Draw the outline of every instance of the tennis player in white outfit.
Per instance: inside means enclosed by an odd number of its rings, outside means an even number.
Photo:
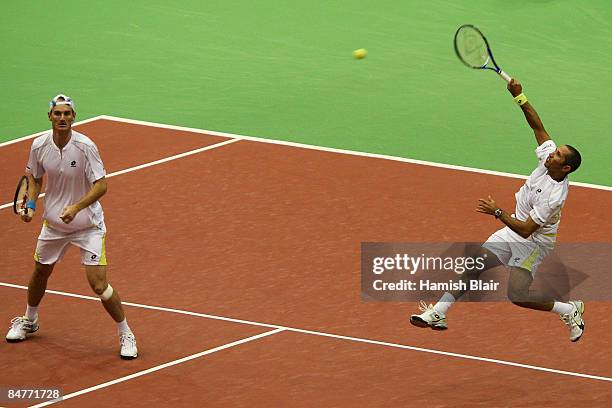
[[[106,173],[96,145],[88,137],[73,130],[72,125],[76,116],[73,101],[65,95],[58,95],[51,101],[48,116],[52,124],[52,130],[35,139],[32,144],[26,172],[30,182],[29,197],[25,213],[21,215],[23,221],[30,222],[36,210],[36,202],[42,186],[43,176],[46,172],[48,179],[44,203],[43,224],[34,255],[35,267],[29,282],[26,312],[24,316],[14,318],[5,339],[9,342],[19,342],[25,340],[27,335],[38,331],[38,308],[46,289],[48,279],[57,263],[63,256],[70,245],[80,247],[81,262],[85,267],[87,278],[92,289],[101,299],[104,307],[117,324],[120,338],[120,356],[124,359],[135,359],[138,354],[135,338],[127,323],[118,293],[107,281],[106,275],[105,228],[103,209],[98,200],[107,192]]]
[[[534,132],[538,146],[535,151],[539,164],[515,196],[517,204],[513,215],[499,207],[491,197],[479,200],[477,211],[482,213],[492,215],[506,226],[496,232],[484,243],[476,257],[483,257],[487,260],[483,269],[461,276],[464,281],[477,278],[484,271],[500,264],[509,266],[508,297],[516,305],[527,308],[558,313],[562,320],[570,327],[570,340],[575,342],[581,338],[584,330],[584,303],[578,300],[567,303],[556,301],[539,292],[530,289],[534,274],[544,258],[551,252],[554,247],[562,209],[568,194],[568,174],[579,168],[581,161],[580,153],[570,145],[556,146],[544,128],[540,118],[523,93],[521,84],[513,79],[508,85],[508,89],[523,112],[528,123]],[[419,307],[422,313],[411,315],[411,323],[416,326],[442,330],[447,329],[446,314],[453,303],[463,295],[466,291],[459,290],[451,292],[446,292],[434,306],[422,302]]]

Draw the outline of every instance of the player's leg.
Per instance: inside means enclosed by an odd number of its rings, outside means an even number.
[[[470,269],[459,275],[460,277],[460,281],[464,283],[461,287],[466,288],[470,287],[469,281],[474,280],[478,280],[483,272],[494,268],[501,265],[500,256],[489,249],[485,247],[480,247],[474,255],[473,253],[470,257],[474,260],[473,263],[477,265],[483,265],[482,268],[477,267]],[[459,299],[467,292],[467,289],[459,289],[451,292],[450,293],[455,301]]]
[[[36,332],[39,328],[38,319],[38,308],[45,293],[48,280],[53,271],[56,262],[62,258],[66,250],[69,241],[59,234],[54,235],[44,224],[41,233],[39,237],[34,255],[35,265],[28,286],[26,311],[24,316],[19,316],[12,319],[10,329],[6,336],[6,342],[19,342],[25,340],[27,334]]]
[[[29,308],[38,308],[39,305],[46,291],[48,280],[53,271],[55,264],[46,265],[39,262],[35,262],[34,270],[30,278],[28,286],[27,301]],[[26,311],[26,317],[37,317],[37,311],[31,314]]]
[[[107,263],[105,243],[105,230],[96,228],[81,232],[73,237],[71,242],[81,248],[81,262],[85,267],[86,274],[88,282],[91,288],[101,299],[104,307],[112,318],[118,323],[125,321],[125,316],[118,293],[107,281],[106,267]]]
[[[448,328],[446,321],[446,314],[451,306],[464,295],[467,290],[458,289],[450,292],[445,292],[435,305],[427,305],[424,301],[420,301],[419,310],[423,313],[411,315],[410,322],[417,327],[430,327],[435,330],[444,330]],[[483,267],[466,270],[460,277],[460,281],[464,283],[463,287],[467,288],[470,287],[469,281],[478,279],[483,272],[498,266],[502,264],[499,255],[484,247],[479,247],[475,253],[470,253],[467,257],[472,258],[475,265],[483,265]]]
[[[108,313],[113,319],[117,325],[121,348],[120,353],[121,358],[126,359],[132,359],[136,358],[138,354],[135,337],[128,325],[118,292],[108,283],[106,275],[106,266],[100,265],[85,265],[86,272],[88,281],[92,289],[100,298],[104,307]]]
[[[510,268],[510,275],[508,283],[508,298],[515,304],[521,307],[537,310],[546,311],[557,313],[570,329],[570,340],[574,342],[580,339],[584,331],[585,326],[583,318],[584,308],[584,303],[581,301],[570,301],[569,303],[559,302],[540,292],[529,289],[533,280],[532,272],[525,269],[514,266]]]
[[[529,289],[533,281],[532,275],[530,271],[519,267],[514,266],[509,268],[510,270],[507,293],[509,300],[516,305],[522,307],[536,310],[551,311],[554,305],[554,300],[548,297],[540,292]]]
[[[101,299],[104,307],[116,323],[122,322],[125,318],[125,314],[122,307],[118,292],[108,284],[106,274],[106,266],[95,265],[85,265],[86,275],[91,288]]]
[[[107,279],[107,272],[106,268],[107,262],[105,244],[105,240],[106,232],[103,224],[101,228],[94,228],[83,232],[74,237],[72,243],[81,248],[81,262],[85,267],[87,278],[91,288],[101,299],[103,306],[116,323],[121,345],[120,356],[124,359],[133,359],[137,357],[138,353],[136,344],[136,340],[127,322],[118,292],[110,285]]]
[[[38,320],[38,307],[45,293],[48,279],[54,269],[54,264],[49,265],[45,265],[35,261],[34,270],[30,278],[28,286],[26,310],[24,316],[18,316],[12,319],[10,329],[6,336],[6,342],[20,342],[26,339],[26,335],[35,332],[39,329]]]

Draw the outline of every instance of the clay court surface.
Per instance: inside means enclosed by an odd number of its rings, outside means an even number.
[[[102,199],[108,230],[109,279],[124,301],[128,320],[139,341],[140,358],[131,362],[119,360],[116,328],[88,287],[74,247],[56,268],[40,311],[40,331],[21,344],[0,344],[0,384],[7,387],[61,387],[66,398],[56,406],[77,407],[110,406],[378,407],[609,406],[612,399],[612,368],[610,352],[611,303],[586,302],[586,333],[579,343],[569,343],[567,328],[556,316],[518,308],[509,303],[458,303],[448,316],[449,331],[418,330],[407,322],[416,309],[415,303],[363,302],[360,293],[360,242],[481,242],[499,226],[474,211],[477,199],[490,193],[506,209],[514,206],[514,192],[524,183],[521,179],[306,148],[262,141],[127,123],[106,118],[76,126],[97,143],[109,175],[107,195]],[[0,210],[2,261],[0,265],[0,304],[4,323],[23,312],[39,220],[25,225],[7,207]],[[602,242],[609,239],[611,224],[612,192],[572,185],[560,232],[560,242]],[[26,163],[31,139],[0,146],[0,204],[11,202],[15,185]],[[188,152],[194,153],[159,163],[152,162]],[[0,406],[28,406],[34,403],[4,403]]]

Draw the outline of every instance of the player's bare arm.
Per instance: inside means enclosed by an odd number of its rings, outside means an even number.
[[[29,184],[28,197],[32,197],[29,199],[36,203],[41,190],[43,181],[42,177],[40,178],[34,178],[32,174],[28,174],[27,176],[29,180]],[[25,222],[30,222],[34,216],[35,210],[31,208],[27,208],[25,212],[21,215],[21,219]]]
[[[104,177],[96,181],[95,181],[92,187],[86,195],[78,202],[72,205],[68,206],[64,208],[60,217],[66,224],[70,223],[76,216],[78,212],[92,204],[97,201],[106,193],[107,189],[107,183]]]
[[[527,102],[520,106],[529,125],[534,132],[538,145],[539,145],[551,139],[544,127],[537,113],[533,107],[529,102]],[[507,88],[514,98],[522,93],[522,86],[518,80],[513,79],[508,83]]]
[[[521,221],[514,218],[508,213],[500,208],[492,198],[489,195],[487,199],[479,199],[479,203],[476,211],[485,214],[493,215],[501,221],[507,226],[522,237],[527,238],[538,229],[541,227],[529,216],[526,221]]]

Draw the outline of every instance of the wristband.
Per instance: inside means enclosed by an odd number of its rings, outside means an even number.
[[[28,209],[36,210],[36,201],[34,200],[29,200],[31,199],[27,200],[25,208],[26,207]]]
[[[528,102],[528,100],[526,96],[522,93],[521,94],[515,97],[514,98],[515,102],[520,106],[521,106]]]

